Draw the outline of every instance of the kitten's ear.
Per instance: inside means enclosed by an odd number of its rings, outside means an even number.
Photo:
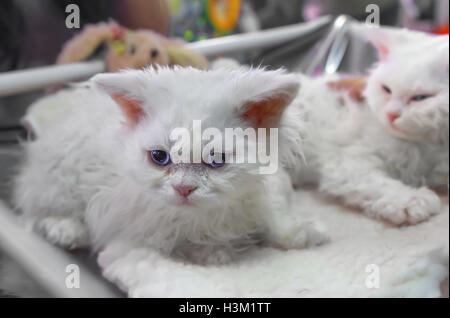
[[[417,32],[404,29],[393,28],[387,27],[376,27],[368,26],[364,24],[356,25],[353,28],[356,35],[370,42],[377,49],[380,61],[387,61],[391,57],[392,53],[397,46],[401,46],[410,41],[416,41],[421,38],[425,39],[426,35],[421,32]]]
[[[238,110],[240,117],[251,124],[255,128],[273,128],[278,127],[280,120],[285,109],[296,97],[300,88],[300,83],[296,76],[290,75],[277,75],[267,81],[260,86],[267,87],[262,89],[253,96],[246,100]]]
[[[374,32],[372,29],[368,34],[368,38],[369,40],[377,50],[379,59],[380,61],[384,61],[388,60],[391,52],[390,51],[390,45],[385,37],[385,39],[383,39],[382,32]]]
[[[135,75],[125,72],[124,73],[102,74],[97,75],[91,79],[97,88],[111,96],[111,97],[120,107],[128,122],[132,126],[136,126],[146,115],[143,109],[143,99],[137,95],[136,90],[139,85],[138,80]]]
[[[391,31],[379,28],[371,27],[366,27],[363,29],[361,29],[361,33],[364,37],[367,40],[377,49],[378,55],[380,61],[386,61],[390,58],[395,40],[394,41],[395,36]]]

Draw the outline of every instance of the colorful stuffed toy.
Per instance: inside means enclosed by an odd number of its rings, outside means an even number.
[[[106,59],[106,71],[111,72],[115,72],[121,69],[128,68],[138,69],[151,65],[173,65],[190,66],[201,69],[208,69],[208,61],[201,55],[186,48],[183,41],[167,39],[163,36],[148,30],[139,30],[133,31],[123,27],[114,22],[110,22],[86,26],[83,31],[67,43],[65,45],[57,60],[57,64],[64,64],[87,60],[102,44],[107,44],[108,48]]]
[[[190,42],[199,41],[210,38],[228,35],[234,32],[239,26],[243,4],[242,0],[194,0],[190,1],[176,0],[167,0],[171,11],[171,33],[176,36],[183,37],[185,41]]]
[[[64,47],[57,60],[57,64],[66,64],[85,60],[92,56],[101,45],[107,44],[106,67],[106,72],[115,72],[121,69],[130,68],[137,69],[152,65],[171,65],[190,66],[201,69],[209,69],[209,64],[205,57],[185,47],[184,42],[176,40],[170,40],[154,32],[146,30],[131,31],[113,22],[86,26],[82,32],[67,43]],[[36,102],[29,107],[21,122],[31,136],[38,137],[49,123],[58,119],[65,111],[65,104],[59,96],[65,96],[62,90],[59,94],[51,95]],[[51,87],[48,92],[55,92],[62,87]]]

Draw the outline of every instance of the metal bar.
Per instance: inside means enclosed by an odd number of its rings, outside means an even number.
[[[229,36],[192,43],[187,44],[187,47],[209,57],[217,55],[225,55],[237,52],[242,52],[266,48],[282,44],[310,34],[320,29],[329,25],[332,21],[332,17],[323,17],[314,21],[257,32]],[[17,94],[40,89],[50,86],[88,78],[105,70],[105,66],[103,61],[91,61],[89,62],[76,63],[65,65],[57,65],[26,70],[17,71],[0,74],[0,97]]]
[[[0,250],[4,252],[12,259],[22,266],[24,270],[34,278],[39,285],[51,295],[56,297],[71,298],[93,298],[98,297],[107,298],[119,296],[105,282],[102,278],[95,275],[87,268],[71,257],[68,253],[57,248],[51,245],[35,234],[26,230],[19,224],[18,220],[8,208],[0,201]],[[80,288],[67,288],[65,281],[68,274],[65,269],[71,264],[76,264],[80,270]]]
[[[224,37],[187,44],[189,48],[198,51],[206,56],[225,55],[237,52],[243,52],[258,49],[262,49],[276,46],[296,39],[310,34],[330,24],[332,21],[331,17],[326,16],[311,22],[298,24],[276,28],[268,30]]]
[[[334,41],[339,37],[339,35],[346,31],[348,24],[351,23],[351,18],[342,14],[341,16],[337,17],[333,24],[333,25],[329,33],[323,42],[311,61],[307,61],[308,66],[305,73],[309,75],[313,74],[314,70],[324,61],[329,53],[330,49],[333,45]]]
[[[97,73],[103,72],[105,68],[103,61],[91,61],[90,62],[86,62],[63,65],[58,65],[43,67],[27,70],[16,71],[0,74],[0,97],[5,96],[12,95],[40,89],[53,85],[62,84],[68,82],[82,79],[86,79]]]

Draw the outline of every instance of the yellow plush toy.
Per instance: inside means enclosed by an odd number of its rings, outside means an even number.
[[[173,65],[190,66],[201,69],[206,69],[209,67],[208,62],[202,55],[185,48],[184,42],[177,40],[172,40],[149,30],[139,30],[133,31],[123,27],[113,22],[86,26],[81,33],[77,35],[65,45],[57,60],[57,64],[66,64],[85,60],[91,56],[101,45],[106,44],[108,48],[106,59],[106,72],[115,72],[121,69],[128,68],[138,69],[151,65]]]

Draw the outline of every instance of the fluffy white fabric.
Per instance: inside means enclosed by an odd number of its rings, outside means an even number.
[[[333,243],[315,249],[283,251],[267,248],[254,250],[239,262],[219,267],[189,265],[174,261],[148,249],[130,249],[124,244],[110,244],[98,257],[105,277],[114,282],[132,297],[440,297],[439,285],[448,275],[449,212],[448,200],[443,204],[445,212],[420,225],[401,228],[393,227],[365,217],[360,213],[341,208],[334,202],[327,202],[317,196],[316,192],[307,191],[295,193],[295,206],[302,210],[302,219],[312,216],[319,218],[327,227]],[[366,267],[371,264],[379,265],[380,272],[380,289],[367,289],[366,282],[370,273],[366,273]]]

